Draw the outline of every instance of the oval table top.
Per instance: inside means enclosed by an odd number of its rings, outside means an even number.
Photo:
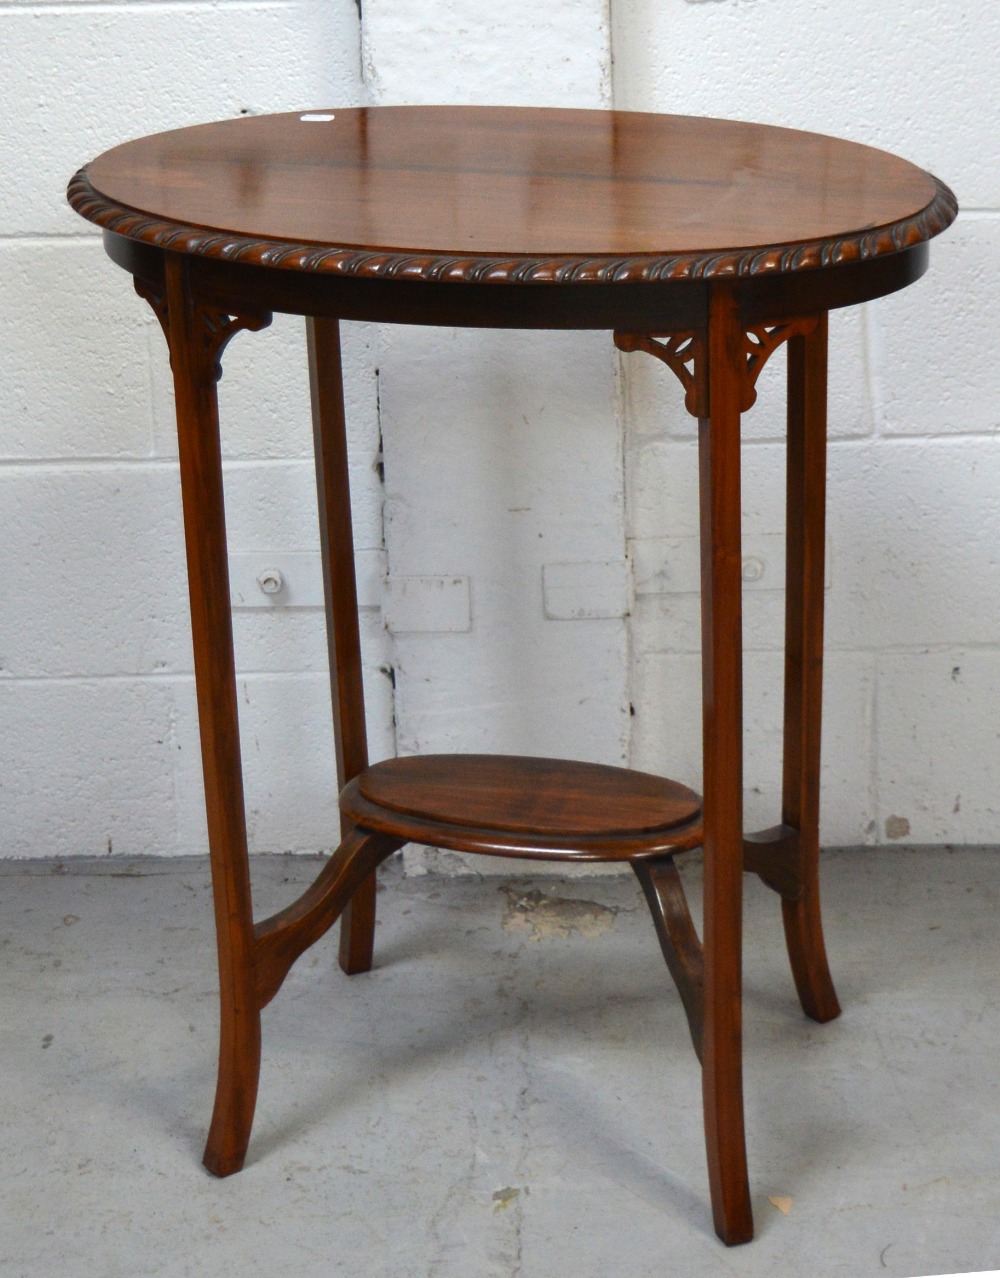
[[[955,196],[940,181],[905,160],[860,144],[785,128],[705,118],[624,112],[543,108],[435,106],[356,108],[240,118],[153,135],[115,147],[79,172],[70,184],[69,201],[84,217],[127,239],[217,260],[353,277],[475,283],[641,283],[781,274],[879,257],[909,248],[941,232],[956,216]]]

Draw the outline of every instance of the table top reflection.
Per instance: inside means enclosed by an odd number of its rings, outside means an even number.
[[[86,217],[130,238],[199,255],[362,277],[387,276],[474,282],[645,282],[789,272],[896,253],[943,230],[954,217],[954,198],[944,185],[911,163],[873,148],[812,133],[736,121],[627,112],[505,107],[378,107],[248,117],[181,129],[126,143],[105,153],[75,177],[70,199]]]

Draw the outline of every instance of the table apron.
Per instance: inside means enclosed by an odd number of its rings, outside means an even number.
[[[928,248],[924,242],[897,253],[820,269],[731,279],[670,281],[641,284],[480,284],[364,279],[263,267],[187,255],[191,282],[200,300],[235,314],[246,308],[309,316],[432,326],[552,330],[616,330],[656,333],[706,329],[711,290],[737,286],[743,326],[850,306],[897,291],[920,277],[927,268]],[[139,279],[162,290],[165,260],[172,252],[104,231],[104,247],[112,260]]]

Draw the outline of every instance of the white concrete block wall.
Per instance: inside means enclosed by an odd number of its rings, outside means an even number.
[[[626,762],[629,747],[628,632],[624,607],[598,618],[582,599],[546,603],[545,570],[552,565],[583,564],[624,577],[624,499],[616,358],[609,334],[469,333],[437,329],[385,329],[380,336],[379,375],[386,481],[385,535],[390,578],[468,579],[468,624],[425,622],[392,635],[397,737],[399,752],[496,751]],[[611,48],[607,0],[578,0],[543,7],[519,0],[492,7],[476,0],[431,5],[419,0],[363,0],[363,37],[365,74],[375,103],[460,102],[605,107],[611,105]],[[412,871],[443,862],[410,849],[405,856]],[[502,869],[504,864],[477,859],[477,869]]]
[[[0,768],[0,855],[192,853],[205,847],[169,377],[159,327],[62,196],[77,165],[127,137],[242,112],[338,103],[452,101],[624,107],[736,116],[832,132],[901,152],[951,182],[965,209],[957,227],[934,246],[929,278],[898,296],[832,319],[829,643],[823,829],[827,842],[993,841],[1000,690],[1000,440],[1000,377],[991,347],[1000,319],[1000,173],[994,137],[1000,113],[1000,15],[988,0],[815,4],[798,0],[560,0],[545,8],[518,0],[400,0],[332,0],[71,2],[0,0],[0,104],[7,124],[0,142],[0,542],[4,546],[0,678],[5,763]],[[670,373],[637,355],[618,361],[604,335],[460,334],[351,325],[344,331],[358,547],[387,550],[390,579],[462,579],[468,628],[420,629],[386,630],[378,609],[362,614],[374,756],[415,749],[516,749],[636,763],[699,784],[697,598],[657,587],[672,563],[687,572],[696,525],[693,431]],[[254,851],[327,847],[336,828],[320,611],[251,609],[235,616],[250,831]],[[232,549],[245,552],[312,551],[317,545],[302,324],[279,318],[271,331],[237,338],[227,352],[221,390]],[[766,825],[776,818],[781,622],[780,564],[746,595],[748,819]],[[762,376],[760,402],[746,420],[745,532],[767,558],[781,529],[782,357]],[[580,563],[618,584],[627,550],[650,570],[629,619],[570,596]],[[383,441],[386,486],[374,464]]]
[[[125,138],[243,112],[362,102],[359,16],[354,0],[225,0],[211,5],[165,2],[52,4],[0,3],[0,107],[6,122],[0,142],[0,343],[0,544],[4,548],[0,621],[0,856],[202,853],[206,846],[169,372],[162,335],[151,313],[104,254],[99,235],[65,205],[65,185],[76,167]],[[236,628],[251,840],[254,850],[317,849],[336,839],[334,768],[321,612],[239,611]],[[221,389],[231,546],[242,551],[318,549],[302,322],[281,318],[265,334],[239,336],[228,349]],[[381,486],[374,470],[378,431],[370,329],[356,324],[345,333],[358,546],[381,547]],[[378,612],[363,616],[375,752],[393,753],[392,710]]]
[[[433,4],[423,0],[368,0],[363,5],[363,52],[366,81],[375,103],[456,102],[584,107],[611,105],[612,56],[607,0],[575,0],[542,7],[530,0],[506,0],[498,6],[479,0],[447,0]]]
[[[932,170],[954,187],[964,210],[958,224],[932,247],[930,274],[911,289],[852,314],[832,316],[827,708],[824,741],[823,835],[827,842],[996,842],[997,779],[1000,774],[1000,561],[996,525],[1000,512],[1000,371],[991,350],[1000,321],[1000,172],[995,133],[1000,111],[1000,12],[985,0],[957,6],[938,0],[820,5],[801,0],[617,0],[615,7],[615,101],[629,108],[733,116],[832,133],[895,151]],[[633,697],[637,710],[632,759],[640,766],[685,772],[696,765],[699,733],[689,686],[698,639],[696,598],[663,592],[639,597],[634,623]],[[627,366],[629,537],[639,557],[646,539],[680,536],[694,528],[693,431],[666,371],[636,367],[634,356]],[[777,819],[781,592],[746,592],[748,821],[767,825]],[[761,401],[745,420],[745,536],[771,535],[782,527],[781,417],[767,396],[781,397],[782,357],[761,378]]]
[[[394,635],[397,731],[400,752],[489,750],[624,761],[628,747],[626,606],[622,599],[608,616],[567,619],[565,606],[546,607],[546,567],[585,563],[584,577],[617,560],[624,578],[621,462],[615,419],[614,361],[606,334],[493,333],[407,329],[385,334],[381,355],[382,417],[386,454],[386,537],[391,580],[449,573],[471,581],[470,621],[451,634],[435,622],[404,628]]]

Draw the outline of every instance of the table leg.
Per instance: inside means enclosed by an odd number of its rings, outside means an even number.
[[[721,285],[711,292],[707,348],[708,416],[699,418],[702,590],[704,811],[704,970],[703,1091],[709,1175],[715,1227],[721,1239],[730,1245],[750,1240],[754,1234],[745,1149],[742,1077],[742,886],[743,864],[742,760],[742,609],[740,420],[745,368],[744,338],[736,292]]]
[[[244,1161],[256,1101],[261,1053],[260,1015],[254,984],[254,942],[232,632],[217,393],[217,358],[229,331],[229,320],[199,306],[193,294],[186,262],[166,253],[166,319],[174,381],[196,681],[220,970],[220,1054],[216,1101],[203,1162],[220,1177],[239,1170]]]
[[[822,314],[808,333],[791,337],[788,346],[787,541],[783,798],[782,824],[798,832],[797,851],[801,890],[798,899],[783,897],[782,908],[787,947],[799,997],[805,1013],[821,1023],[834,1018],[841,1012],[827,963],[821,921],[819,887],[819,816],[824,598],[827,363],[827,315]]]
[[[323,566],[338,792],[368,765],[366,726],[357,599],[339,323],[336,319],[318,318],[307,320],[307,329],[317,481],[320,535]],[[376,904],[376,881],[374,872],[367,876],[352,896],[341,917],[339,961],[346,974],[369,971],[372,965]],[[346,837],[349,823],[344,823],[342,831]]]

